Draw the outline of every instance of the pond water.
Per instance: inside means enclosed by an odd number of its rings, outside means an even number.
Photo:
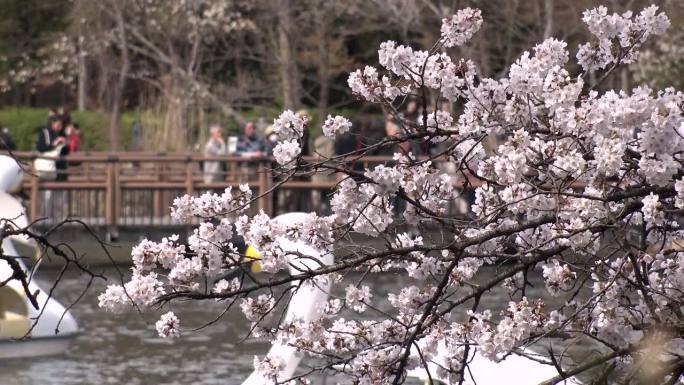
[[[105,282],[98,282],[72,310],[82,330],[65,355],[25,360],[9,360],[0,362],[0,385],[94,385],[115,384],[144,385],[169,384],[188,385],[239,384],[252,372],[253,355],[265,353],[269,347],[267,343],[250,340],[242,341],[248,330],[248,324],[236,306],[216,323],[199,331],[185,333],[180,339],[169,341],[158,338],[154,327],[155,315],[132,313],[121,315],[106,313],[97,307],[97,296],[104,290]],[[200,326],[216,317],[224,311],[224,304],[215,301],[193,302],[186,301],[174,305],[172,310],[178,314],[184,330]],[[376,288],[376,298],[386,297],[387,291],[409,284],[405,277],[395,274],[374,275],[370,281]],[[63,304],[76,298],[85,285],[85,279],[72,274],[61,283],[56,296]],[[59,271],[46,269],[41,271],[38,278],[46,289],[55,278]],[[485,305],[505,306],[508,300],[507,296],[501,293],[492,296]],[[543,288],[543,283],[537,282],[531,296]],[[105,272],[116,281],[113,269]],[[346,283],[337,289],[342,290]]]
[[[152,314],[143,316],[137,313],[114,315],[104,312],[97,307],[97,296],[103,291],[105,284],[99,281],[73,309],[73,313],[82,331],[64,355],[26,360],[10,360],[0,363],[0,385],[41,385],[48,384],[63,385],[128,384],[132,385],[163,384],[239,384],[252,370],[253,355],[265,352],[269,346],[265,343],[246,341],[238,345],[241,336],[245,335],[248,326],[241,315],[234,312],[226,315],[220,321],[201,331],[189,333],[182,338],[172,341],[164,340],[157,337],[154,326],[155,318]],[[174,307],[185,326],[199,326],[223,312],[222,304],[212,301],[200,303],[184,302]],[[63,281],[56,296],[63,303],[76,298],[85,285],[85,279],[72,274]],[[56,276],[57,271],[48,270],[42,272],[39,278],[45,289]],[[114,271],[109,271],[109,276],[114,277]]]

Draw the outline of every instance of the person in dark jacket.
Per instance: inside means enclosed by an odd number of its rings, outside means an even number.
[[[36,150],[41,153],[52,151],[61,146],[60,156],[66,156],[69,152],[69,147],[64,132],[62,120],[61,116],[51,116],[48,120],[48,126],[39,130],[37,137],[36,146]],[[57,174],[56,181],[65,181],[67,177],[64,171],[66,168],[66,160],[57,160],[56,163]]]
[[[264,155],[266,150],[265,143],[261,137],[256,132],[253,122],[250,121],[245,124],[243,134],[238,139],[235,154],[251,157],[260,157]]]

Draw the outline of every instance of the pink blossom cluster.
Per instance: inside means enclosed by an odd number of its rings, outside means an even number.
[[[345,133],[349,131],[352,125],[350,121],[346,118],[342,116],[334,116],[334,117],[329,114],[323,125],[322,130],[324,135],[330,137],[334,137]]]
[[[595,44],[587,43],[580,46],[577,55],[578,63],[587,71],[606,68],[610,64],[620,61],[631,63],[638,57],[638,49],[651,35],[662,35],[671,23],[665,14],[657,12],[659,7],[652,5],[643,10],[635,17],[630,10],[620,15],[615,13],[609,15],[606,7],[602,6],[584,12],[583,21],[587,24],[589,31],[598,39]]]
[[[313,165],[298,158],[306,119],[287,110],[273,124],[281,140],[273,153],[280,165],[308,172],[337,170],[342,175],[331,199],[331,215],[310,214],[298,224],[284,224],[263,213],[244,215],[252,194],[247,190],[178,198],[171,213],[177,220],[201,220],[185,246],[172,236],[157,243],[145,240],[133,250],[133,277],[129,283],[110,286],[100,298],[100,305],[115,312],[136,305],[142,308],[178,298],[215,299],[236,302],[257,334],[292,348],[321,364],[315,370],[337,372],[357,384],[398,384],[406,373],[428,362],[440,365],[436,375],[458,384],[474,351],[493,361],[524,352],[527,346],[542,339],[590,340],[606,363],[614,363],[628,377],[642,369],[638,362],[658,337],[658,359],[683,358],[680,328],[684,320],[684,232],[679,228],[678,215],[684,206],[684,140],[678,131],[683,124],[684,94],[672,88],[658,91],[640,85],[628,91],[606,90],[573,68],[606,72],[633,61],[647,37],[663,34],[670,21],[652,5],[638,14],[609,15],[603,6],[586,12],[583,19],[598,42],[582,44],[573,64],[567,43],[551,37],[523,53],[502,78],[481,77],[473,61],[454,60],[437,45],[432,50],[416,50],[388,40],[378,49],[381,69],[368,66],[349,75],[349,85],[355,96],[394,110],[407,95],[424,92],[439,101],[462,101],[458,115],[441,109],[429,111],[423,124],[402,125],[401,133],[380,143],[389,146],[413,140],[444,144],[440,154],[427,159],[406,151],[394,154],[393,161],[359,170],[334,160]],[[361,277],[319,306],[313,320],[293,320],[274,326],[267,322],[277,303],[272,286],[320,287],[340,282],[345,274],[360,273]],[[441,43],[447,47],[465,44],[482,25],[480,10],[466,9],[443,21]],[[336,263],[316,269],[303,269],[288,280],[279,277],[304,255],[286,247],[294,241],[325,253],[336,252]],[[230,243],[235,234],[260,251],[263,279],[243,271],[241,280],[220,275],[245,262]],[[409,283],[389,292],[377,291],[368,281],[375,273],[404,273]],[[283,363],[269,356],[255,359],[255,368],[263,377],[279,381]],[[467,215],[454,215],[449,207],[464,195],[463,184],[474,191],[474,204]],[[327,117],[322,133],[331,137],[348,131],[351,123],[343,117]],[[505,288],[512,299],[503,311],[493,311],[487,303],[497,288]],[[157,324],[161,334],[172,335],[179,321],[168,315]],[[563,366],[562,355],[549,350],[546,363]],[[545,294],[529,294],[534,278],[542,280]],[[373,238],[374,246],[355,244],[354,237]],[[485,149],[485,140],[499,139]],[[457,171],[442,170],[446,163]]]

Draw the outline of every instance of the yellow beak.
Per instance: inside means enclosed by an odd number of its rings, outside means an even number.
[[[252,273],[256,273],[260,272],[261,269],[260,264],[258,261],[259,260],[261,256],[259,252],[252,246],[248,245],[247,249],[245,252],[245,258],[246,260],[251,261],[251,269]]]

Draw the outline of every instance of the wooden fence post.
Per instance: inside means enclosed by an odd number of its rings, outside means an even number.
[[[106,220],[107,232],[106,236],[109,241],[118,239],[118,233],[117,224],[119,220],[121,200],[121,191],[119,172],[119,157],[115,154],[111,154],[107,156],[106,171],[106,191],[105,196]]]
[[[186,194],[191,195],[195,194],[194,193],[193,168],[193,161],[191,156],[188,156],[186,159],[185,174],[185,178]]]
[[[121,173],[121,165],[118,158],[114,160],[113,167],[113,196],[114,200],[113,207],[114,221],[113,225],[116,226],[119,224],[122,216],[122,193],[120,171]]]
[[[267,203],[268,199],[265,195],[267,188],[267,178],[266,171],[267,167],[263,166],[267,163],[265,161],[259,160],[257,165],[258,183],[259,197],[257,201],[257,206],[259,210],[263,210],[267,215],[271,216],[272,214],[269,209]]]
[[[30,205],[29,212],[29,217],[30,223],[38,219],[39,213],[39,201],[38,203],[39,195],[39,179],[37,175],[35,175],[35,171],[32,170],[33,174],[31,177]]]
[[[273,175],[270,162],[265,161],[262,168],[263,170],[265,182],[264,191],[270,191],[270,190],[274,184],[273,181]],[[274,195],[272,193],[265,197],[265,211],[269,216],[273,216],[275,212],[275,208],[273,206],[273,199]]]
[[[105,196],[105,222],[108,227],[114,226],[114,209],[113,205],[115,204],[114,199],[114,178],[113,176],[114,172],[113,168],[114,164],[108,159],[106,166]]]
[[[154,219],[160,218],[164,212],[163,203],[163,199],[165,195],[162,190],[156,189],[153,192],[153,207],[152,214]],[[166,167],[166,163],[164,162],[155,161],[155,166],[156,178],[157,182],[161,182],[166,180],[165,175]],[[160,157],[166,155],[162,153],[159,154]]]

